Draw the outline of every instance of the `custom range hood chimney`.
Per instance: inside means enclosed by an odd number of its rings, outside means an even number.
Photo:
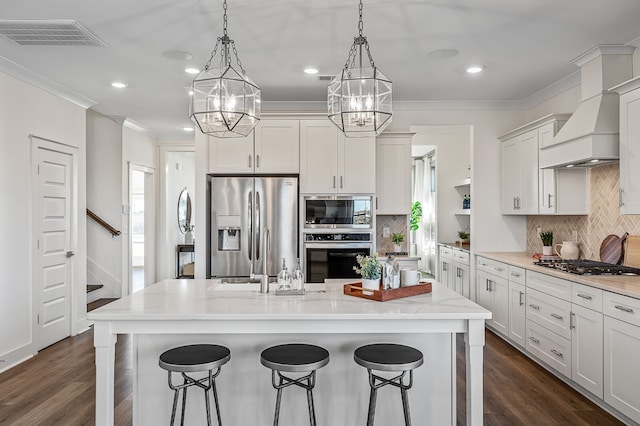
[[[595,166],[618,160],[619,156],[619,94],[606,90],[632,77],[632,53],[636,47],[623,45],[599,45],[586,52],[571,62],[581,67],[581,101],[576,110],[556,135],[551,144],[540,149],[539,162],[540,168],[581,167]]]

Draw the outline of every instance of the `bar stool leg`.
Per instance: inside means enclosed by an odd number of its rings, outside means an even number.
[[[220,410],[219,405],[217,390],[215,383],[215,379],[212,383],[212,388],[216,410],[217,417],[218,421],[218,426],[222,426]]]
[[[374,424],[374,417],[376,405],[377,388],[371,387],[369,406],[367,422],[367,426],[373,426]]]
[[[407,426],[411,426],[411,421],[410,417],[409,404],[408,399],[407,390],[403,388],[401,388],[401,393],[403,408],[405,421],[405,425]]]
[[[282,376],[280,376],[279,383],[277,391],[276,403],[273,426],[278,426],[279,420],[279,416],[281,400],[282,392],[282,386],[284,382]],[[272,373],[274,381],[275,381],[275,377],[276,371],[272,369]]]
[[[181,421],[181,426],[184,426],[185,415],[186,407],[187,391],[187,387],[182,388],[183,396],[182,402]],[[184,384],[185,386],[188,382],[186,378],[184,378]]]
[[[179,389],[175,389],[174,392],[173,404],[172,409],[171,421],[170,425],[173,426],[175,419],[177,409],[177,405],[179,396]],[[169,377],[169,383],[171,383],[171,372],[168,373]]]
[[[307,390],[307,395],[309,414],[310,425],[312,426],[316,426],[316,420],[314,407],[313,396],[312,390]]]
[[[209,397],[208,388],[204,388],[204,394],[206,410],[207,422],[207,426],[211,426],[211,417],[210,402]]]

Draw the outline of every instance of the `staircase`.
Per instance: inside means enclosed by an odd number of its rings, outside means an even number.
[[[102,298],[102,292],[103,284],[88,284],[87,287],[87,312],[96,309],[118,299],[112,298]]]

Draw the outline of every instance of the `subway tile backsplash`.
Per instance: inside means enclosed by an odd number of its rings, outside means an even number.
[[[537,228],[541,227],[545,231],[550,230],[554,232],[554,244],[560,244],[565,240],[571,240],[572,232],[577,231],[581,258],[599,260],[599,249],[602,241],[608,234],[615,234],[620,236],[627,232],[632,235],[640,235],[640,215],[621,215],[618,202],[619,184],[619,163],[614,163],[589,169],[589,181],[590,203],[588,216],[527,216],[527,252],[542,252],[542,243],[537,233]]]

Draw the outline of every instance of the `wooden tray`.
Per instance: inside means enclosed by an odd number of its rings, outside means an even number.
[[[384,302],[390,300],[428,293],[432,291],[432,283],[422,283],[412,286],[386,290],[380,290],[362,289],[362,282],[356,282],[354,283],[344,285],[344,294],[357,297]],[[368,292],[373,294],[364,294],[364,291]]]

